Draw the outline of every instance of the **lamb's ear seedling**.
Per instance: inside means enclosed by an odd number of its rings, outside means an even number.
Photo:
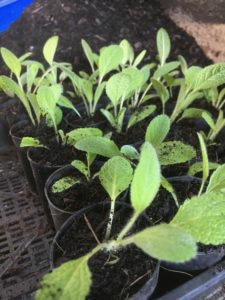
[[[133,225],[142,212],[150,205],[159,189],[160,183],[160,167],[155,150],[149,143],[145,143],[142,148],[140,160],[134,174],[131,186],[131,202],[134,209],[134,214],[119,234],[117,239],[106,241],[100,244],[87,254],[77,259],[65,263],[51,273],[44,276],[42,281],[41,288],[36,295],[36,300],[43,300],[50,299],[54,300],[73,299],[76,292],[76,300],[84,300],[88,296],[92,282],[92,276],[88,266],[88,260],[99,251],[108,251],[109,255],[115,253],[119,256],[119,249],[134,244],[147,254],[159,260],[164,260],[178,263],[187,261],[196,255],[196,245],[192,237],[184,230],[180,227],[168,224],[163,224],[147,228],[133,235],[128,235]]]
[[[198,195],[200,196],[202,192],[207,179],[209,175],[209,164],[207,150],[204,140],[201,134],[197,132],[200,145],[202,157],[202,175],[203,173],[202,179],[202,183],[200,188],[199,193]]]
[[[209,142],[214,142],[214,141],[218,135],[225,126],[225,121],[224,114],[222,110],[220,110],[218,116],[217,120],[215,122],[208,112],[203,112],[201,116],[206,122],[209,125],[210,129],[210,130],[207,136],[206,135],[206,140],[211,141]]]

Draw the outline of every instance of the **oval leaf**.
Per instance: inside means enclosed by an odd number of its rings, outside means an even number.
[[[71,145],[75,145],[75,143],[85,138],[90,137],[97,136],[101,137],[103,134],[101,130],[97,128],[93,128],[89,127],[90,128],[78,128],[71,131],[66,134],[67,140],[68,138],[67,142]]]
[[[7,49],[2,47],[1,50],[1,54],[3,59],[5,63],[8,67],[12,73],[13,73],[18,77],[20,77],[21,69],[21,64],[19,60],[11,51]]]
[[[55,54],[58,44],[58,40],[59,40],[58,36],[54,36],[50,38],[46,41],[46,42],[43,48],[43,53],[45,60],[50,64],[48,65],[52,65],[54,58]]]
[[[130,78],[128,75],[122,73],[118,73],[118,74],[113,75],[108,81],[106,85],[106,93],[109,98],[115,107],[123,97],[124,99],[129,92]]]
[[[210,180],[206,191],[207,193],[214,192],[225,192],[225,164],[219,166],[213,173],[210,178]]]
[[[145,137],[145,141],[147,141],[151,143],[156,147],[157,147],[163,142],[167,135],[170,129],[170,118],[166,115],[160,115],[156,117],[150,122],[150,123],[147,128]]]
[[[162,28],[158,30],[157,35],[157,47],[159,55],[159,57],[161,65],[163,65],[168,57],[170,53],[171,47],[170,38],[166,30]]]

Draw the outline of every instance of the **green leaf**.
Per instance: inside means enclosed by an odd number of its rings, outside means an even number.
[[[133,146],[129,145],[125,145],[121,147],[120,152],[125,156],[130,159],[139,159],[139,154],[138,152]]]
[[[104,76],[111,71],[117,68],[122,61],[123,57],[123,51],[121,47],[117,45],[110,45],[112,46],[105,47],[101,50],[99,60],[99,70],[100,82],[101,82]]]
[[[185,110],[182,115],[179,119],[178,121],[181,121],[182,119],[189,118],[201,118],[203,113],[206,112],[204,109],[193,108],[189,108]]]
[[[68,143],[71,145],[75,145],[75,143],[85,138],[94,136],[93,137],[97,136],[101,137],[103,134],[103,133],[100,129],[96,128],[86,127],[88,128],[78,128],[71,131],[66,134],[66,136],[68,139]]]
[[[59,267],[53,270],[54,271],[45,275],[41,282],[41,286],[40,290],[36,294],[35,300],[85,300],[89,293],[92,281],[91,280],[91,274],[88,265],[87,261],[87,257],[84,256],[74,260],[69,261],[63,264]]]
[[[162,77],[168,74],[172,71],[176,69],[177,69],[180,64],[180,63],[176,61],[172,61],[174,62],[167,63],[162,66],[159,66],[155,72],[154,71],[153,78],[157,79]]]
[[[185,84],[191,89],[192,89],[196,86],[195,85],[197,78],[198,74],[201,72],[202,68],[195,66],[191,66],[193,67],[188,68],[186,72],[185,73]]]
[[[120,42],[120,46],[123,50],[123,59],[121,63],[124,65],[129,61],[130,64],[132,64],[134,57],[134,52],[132,47],[129,42],[125,39]]]
[[[116,125],[117,132],[121,132],[122,130],[124,118],[126,112],[126,108],[124,107],[121,109],[120,110],[118,114],[116,124],[117,122],[117,127]]]
[[[209,126],[210,128],[214,130],[215,128],[215,124],[213,119],[208,112],[204,111],[201,116],[202,116],[202,117],[206,122]]]
[[[178,208],[179,206],[179,205],[177,197],[175,191],[173,187],[170,183],[165,177],[161,176],[161,184],[164,189],[171,194],[177,206]]]
[[[81,42],[83,50],[91,66],[92,71],[94,71],[94,59],[92,50],[87,42],[83,39],[82,38]]]
[[[198,173],[202,172],[203,168],[203,166],[202,162],[197,162],[192,165],[191,166],[188,171],[187,175],[190,176],[194,176]],[[209,170],[213,170],[220,166],[218,163],[215,163],[209,162]]]
[[[82,79],[81,82],[82,91],[89,103],[92,103],[93,99],[93,84],[90,80]]]
[[[170,142],[165,142],[160,145],[157,149],[158,156],[161,164],[164,165],[171,165],[181,163],[183,163],[190,160],[195,157],[196,157],[196,153],[195,149],[191,146],[185,144],[180,141],[168,141]]]
[[[99,175],[99,179],[102,185],[110,197],[111,201],[115,201],[120,194],[128,188],[132,179],[133,171],[133,170],[128,160],[120,156],[115,156],[108,160],[103,166],[100,170]]]
[[[144,56],[145,56],[147,51],[145,50],[144,50],[140,53],[139,54],[135,59],[133,65],[135,67],[136,67],[141,63],[144,58]]]
[[[206,193],[217,192],[225,192],[225,164],[219,166],[213,173],[210,178],[209,183],[207,188]]]
[[[205,182],[207,179],[209,175],[209,164],[207,150],[206,145],[202,136],[200,133],[197,133],[200,145],[201,152],[202,158],[202,162],[203,168],[202,166],[203,174],[203,181]]]
[[[166,115],[158,115],[151,121],[147,128],[145,137],[145,141],[151,142],[153,146],[157,147],[163,142],[167,135],[170,129],[170,118]]]
[[[177,213],[171,223],[184,229],[191,234],[196,241],[208,245],[208,244],[217,245],[225,243],[225,236],[224,232],[225,224],[225,198],[224,194],[220,193],[207,193],[200,196],[196,196],[191,198],[190,200],[186,200],[182,206],[181,205]]]
[[[70,188],[76,184],[80,182],[80,180],[74,177],[70,176],[66,176],[62,178],[54,182],[54,183],[51,187],[51,188],[52,193],[59,193],[69,189]]]
[[[40,143],[41,142],[37,139],[32,137],[23,137],[20,144],[20,147],[33,147],[37,148],[38,147],[42,147],[46,148],[47,147]]]
[[[120,156],[121,154],[116,144],[111,140],[107,138],[103,137],[88,137],[77,142],[75,146],[76,149],[83,151],[88,152],[110,158],[114,156]]]
[[[182,55],[178,55],[178,59],[180,63],[181,69],[183,74],[185,75],[186,71],[187,71],[188,67],[187,63],[185,59]]]
[[[105,109],[100,109],[101,113],[102,113],[114,129],[115,128],[117,127],[116,121],[112,113],[109,111]]]
[[[196,256],[197,252],[197,248],[192,236],[182,229],[168,224],[161,224],[146,229],[134,235],[130,238],[136,246],[140,248],[147,254],[156,259],[161,260],[172,262],[181,263],[187,261]]]
[[[58,40],[59,40],[58,36],[54,36],[50,38],[46,41],[46,42],[43,48],[43,54],[45,59],[49,64],[50,65],[54,64],[53,63],[54,58],[55,54],[58,44]]]
[[[81,161],[79,160],[75,160],[71,162],[71,165],[80,172],[87,177],[88,177],[88,170],[87,166]]]
[[[106,93],[109,98],[115,107],[119,102],[122,98],[125,98],[129,91],[130,79],[131,78],[127,75],[122,73],[118,73],[114,75],[108,80],[108,81],[106,85]]]
[[[77,110],[74,106],[72,102],[67,98],[65,96],[61,95],[57,103],[58,105],[72,110],[77,114],[79,115],[77,116],[80,116],[79,112]]]
[[[197,75],[194,87],[196,89],[194,90],[199,90],[213,88],[225,83],[225,64],[214,64],[209,66],[208,66],[201,70]]]
[[[131,186],[131,202],[135,212],[139,214],[145,210],[151,203],[159,190],[161,178],[160,171],[160,166],[157,155],[155,150],[151,144],[146,141],[142,147],[139,162],[135,170]]]
[[[19,78],[21,73],[21,64],[19,60],[11,51],[7,49],[2,47],[1,50],[1,54],[2,58],[7,66],[10,70],[11,72],[15,74],[17,78]]]
[[[127,130],[139,122],[140,122],[148,117],[156,110],[156,106],[154,105],[149,105],[142,107],[141,111],[135,111],[131,116],[129,119],[127,127]]]
[[[164,64],[170,53],[171,47],[170,38],[166,30],[162,28],[160,28],[157,33],[157,38],[156,36],[157,42],[157,48],[159,55],[159,57],[161,65],[165,65]]]
[[[170,95],[169,96],[169,92],[165,86],[159,81],[153,78],[152,77],[151,81],[157,93],[157,94],[160,98],[164,105],[168,100]]]
[[[94,97],[94,105],[96,106],[99,101],[99,100],[102,95],[105,88],[106,84],[105,82],[101,82],[103,83],[99,84],[95,92]]]
[[[141,89],[142,85],[143,86],[145,78],[144,77],[143,73],[135,67],[132,66],[125,69],[123,69],[122,74],[128,75],[130,80],[128,92],[129,93],[135,92],[137,89]]]

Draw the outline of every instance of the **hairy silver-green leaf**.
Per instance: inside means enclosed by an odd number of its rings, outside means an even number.
[[[147,254],[157,259],[167,261],[173,262],[180,263],[187,261],[194,257],[197,253],[197,249],[196,244],[191,235],[181,228],[167,224],[161,224],[156,226],[150,227],[134,235],[130,238],[135,245],[143,250]]]
[[[45,60],[50,64],[48,65],[52,65],[54,58],[55,54],[58,44],[58,40],[59,40],[58,36],[53,36],[47,40],[43,48],[43,53]]]
[[[82,38],[81,42],[83,50],[91,66],[92,71],[94,71],[94,60],[93,53],[88,43],[83,39]]]
[[[117,68],[122,61],[123,57],[123,51],[121,47],[117,45],[110,45],[112,46],[105,47],[100,51],[99,64],[99,72],[100,80],[102,80],[105,75],[111,71]]]
[[[59,267],[53,270],[53,272],[46,274],[43,278],[41,282],[41,287],[38,291],[36,295],[35,300],[85,300],[89,293],[92,281],[91,280],[91,273],[88,266],[87,260],[88,259],[84,256],[74,260],[69,261],[63,264]]]
[[[100,129],[96,128],[89,127],[85,128],[78,128],[71,131],[66,134],[66,136],[68,139],[67,143],[68,142],[71,145],[75,145],[75,143],[85,138],[89,137],[93,137],[97,136],[101,137],[103,134],[103,133]]]
[[[201,118],[203,113],[206,112],[204,109],[193,108],[189,108],[185,110],[179,119],[179,121],[186,118]]]
[[[109,195],[111,200],[115,201],[120,194],[128,188],[132,179],[133,171],[133,170],[128,160],[120,156],[115,156],[110,159],[104,164],[100,170],[99,175],[99,179],[102,185],[106,191]]]
[[[123,50],[123,58],[122,63],[123,65],[127,63],[129,61],[130,65],[133,61],[134,57],[134,52],[132,47],[129,42],[125,39],[120,42],[120,46]]]
[[[17,77],[18,78],[20,77],[21,69],[21,64],[19,60],[11,51],[7,49],[2,47],[1,50],[1,54],[3,59],[5,63],[12,73],[14,73]]]
[[[177,69],[180,64],[179,62],[176,61],[170,62],[158,67],[154,73],[152,77],[156,79],[164,76],[168,74],[172,71],[176,69]]]
[[[203,181],[205,182],[207,179],[209,175],[209,164],[207,150],[206,145],[202,136],[200,133],[197,133],[200,145],[201,152],[202,158],[202,162],[203,168],[202,166],[203,174]]]
[[[108,81],[106,85],[106,93],[109,98],[115,107],[123,97],[124,98],[125,98],[129,91],[130,80],[130,76],[127,75],[122,73],[118,73],[114,75],[108,80]]]
[[[133,113],[129,119],[127,127],[127,130],[139,122],[145,119],[149,116],[156,110],[156,106],[154,105],[149,105],[142,107],[141,111],[136,111]]]
[[[52,193],[59,193],[64,191],[68,189],[76,184],[80,182],[79,179],[76,178],[71,176],[66,176],[54,182],[51,188]]]
[[[170,38],[166,30],[162,28],[160,28],[157,33],[157,38],[156,36],[157,42],[157,48],[159,55],[159,57],[161,65],[165,65],[164,64],[170,53],[171,47]]]
[[[45,147],[38,139],[31,137],[23,137],[20,144],[20,147],[36,147],[34,148],[41,147]]]
[[[145,55],[147,51],[145,50],[144,50],[140,53],[139,54],[135,59],[133,63],[133,66],[136,67],[139,65],[144,58]]]
[[[71,165],[80,172],[87,177],[88,175],[88,169],[86,165],[80,160],[75,160],[71,162]]]
[[[107,138],[103,137],[88,137],[86,138],[81,140],[76,143],[75,148],[79,150],[91,153],[100,155],[105,157],[109,157],[110,158],[114,156],[120,156],[121,154],[116,144],[111,140]]]
[[[220,64],[214,64],[206,67],[200,71],[197,75],[194,87],[195,90],[199,90],[213,88],[225,83],[225,64],[223,63]]]
[[[136,90],[141,88],[144,83],[144,76],[142,72],[138,69],[135,67],[132,66],[127,68],[122,71],[122,74],[125,74],[129,76],[130,80],[129,86],[128,93],[134,92]]]
[[[181,205],[177,213],[171,223],[187,230],[193,237],[196,241],[205,244],[210,244],[217,245],[225,243],[225,236],[224,232],[225,224],[225,198],[224,194],[220,193],[207,193],[200,196],[196,196],[191,198],[190,200],[186,200],[182,206]]]
[[[186,72],[185,73],[185,84],[191,89],[193,89],[195,86],[196,80],[199,73],[201,72],[202,68],[195,66],[191,66],[193,67],[188,68]]]
[[[120,152],[124,155],[130,159],[137,159],[139,158],[139,154],[137,150],[131,145],[125,145],[121,147]]]
[[[158,115],[151,121],[147,128],[145,136],[145,141],[147,141],[151,143],[156,147],[157,147],[163,142],[167,135],[170,129],[170,118],[166,115]]]
[[[206,191],[207,193],[214,192],[225,192],[225,164],[219,166],[213,173],[210,178],[208,186]]]
[[[215,124],[213,119],[208,112],[207,113],[206,111],[202,113],[201,117],[204,119],[211,129],[215,129]]]
[[[190,176],[195,176],[197,173],[202,172],[203,168],[203,166],[202,162],[197,162],[192,165],[191,166],[188,171],[187,175]],[[209,170],[213,170],[220,166],[218,163],[209,162]]]
[[[159,190],[161,178],[160,170],[160,166],[157,155],[155,150],[151,144],[146,141],[142,147],[139,162],[135,170],[131,186],[131,202],[135,212],[140,214],[142,212],[150,205]]]
[[[194,148],[192,146],[184,144],[183,142],[179,141],[168,141],[170,142],[165,142],[160,145],[157,149],[158,156],[161,164],[164,165],[171,165],[181,163],[183,163],[190,160],[196,156],[196,152]]]

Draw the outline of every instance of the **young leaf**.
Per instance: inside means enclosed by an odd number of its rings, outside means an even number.
[[[181,116],[178,121],[181,121],[182,119],[189,118],[201,118],[203,113],[206,112],[204,109],[193,108],[189,108],[185,110]]]
[[[203,168],[203,163],[201,162],[197,162],[192,165],[191,166],[188,171],[187,175],[190,176],[194,176],[198,173],[202,172]],[[209,162],[209,166],[208,164],[209,170],[213,170],[219,167],[220,165],[217,163]]]
[[[197,253],[197,249],[196,244],[191,235],[184,230],[178,227],[167,224],[161,224],[156,226],[150,227],[136,234],[129,238],[135,245],[143,250],[147,254],[159,260],[181,263],[189,260],[194,257]]]
[[[145,55],[147,51],[145,50],[143,50],[135,59],[133,65],[135,67],[137,67],[141,62],[144,58]]]
[[[32,137],[23,137],[20,144],[20,147],[33,147],[37,148],[38,147],[42,147],[46,148],[47,147],[40,143],[41,142],[37,139]]]
[[[119,101],[127,95],[129,91],[130,77],[127,75],[122,73],[118,73],[114,75],[108,80],[108,81],[106,85],[106,93],[109,98],[115,107],[119,102]]]
[[[83,39],[82,38],[81,42],[83,50],[91,66],[92,71],[94,71],[94,62],[93,53],[88,43]]]
[[[80,172],[87,177],[88,175],[88,170],[87,166],[81,161],[79,160],[75,160],[71,162],[71,165]]]
[[[99,100],[102,95],[105,88],[106,83],[105,82],[101,82],[103,83],[99,84],[95,92],[94,97],[94,106],[96,106],[99,101]]]
[[[88,137],[86,138],[81,140],[76,143],[75,148],[79,150],[84,151],[88,153],[91,153],[99,155],[110,158],[114,156],[120,156],[121,154],[116,144],[111,140],[107,138],[103,137]]]
[[[153,78],[152,77],[151,81],[157,93],[157,94],[160,98],[164,106],[165,104],[168,100],[170,95],[169,96],[169,92],[165,86],[159,81]]]
[[[206,181],[209,175],[209,164],[207,150],[206,145],[202,136],[200,133],[197,133],[200,145],[202,158],[202,164],[203,168],[202,166],[203,176],[203,182],[207,182]]]
[[[103,134],[103,133],[100,129],[96,128],[86,127],[88,128],[78,128],[71,131],[66,134],[66,136],[68,139],[68,144],[73,145],[75,145],[75,143],[85,138],[90,137],[97,136],[101,137]]]
[[[196,152],[194,148],[179,141],[168,141],[170,142],[165,142],[160,145],[157,149],[158,156],[161,164],[164,165],[171,165],[181,163],[183,163],[190,160],[196,156]]]
[[[185,59],[182,55],[178,55],[178,59],[180,63],[182,72],[185,76],[186,70],[187,72],[188,67],[187,63]]]
[[[134,57],[134,52],[132,47],[129,42],[125,39],[120,42],[120,46],[123,50],[123,59],[121,63],[124,65],[129,61],[130,64],[132,64]]]
[[[115,118],[111,112],[105,109],[100,109],[100,110],[103,115],[108,121],[113,128],[116,128],[117,126]]]
[[[161,176],[161,184],[164,189],[171,194],[174,200],[176,205],[177,205],[178,208],[179,206],[179,205],[177,197],[173,187],[170,183],[165,177]]]
[[[196,78],[195,87],[194,85],[195,90],[199,90],[213,88],[225,83],[225,64],[215,64],[208,66],[201,70],[198,74]]]
[[[79,112],[78,111],[74,106],[72,102],[64,96],[62,94],[57,103],[60,106],[71,109],[79,116],[80,116]]]
[[[158,115],[151,121],[147,128],[145,137],[145,141],[151,142],[153,146],[157,147],[163,142],[167,135],[170,129],[170,118],[166,115]]]
[[[99,60],[99,70],[100,82],[101,82],[104,76],[111,71],[117,68],[122,61],[123,57],[123,51],[121,47],[117,45],[110,45],[112,46],[105,47],[101,50]]]
[[[120,194],[128,188],[132,179],[133,171],[133,170],[130,164],[127,159],[124,158],[119,156],[115,156],[108,160],[103,166],[100,170],[99,175],[99,179],[102,185],[106,191],[109,195],[111,200],[115,201]]]
[[[202,116],[203,120],[204,119],[211,129],[215,129],[215,124],[213,119],[209,114],[208,112],[203,112],[201,116]]]
[[[74,177],[70,176],[67,176],[60,179],[55,182],[54,183],[51,187],[52,194],[53,193],[59,193],[64,191],[68,189],[76,184],[80,182],[80,180]]]
[[[185,84],[191,89],[193,89],[195,85],[198,74],[201,72],[202,68],[195,66],[191,66],[193,67],[188,68],[186,72],[185,73]]]
[[[58,44],[58,40],[59,40],[58,36],[54,36],[50,38],[46,41],[46,42],[43,48],[43,54],[45,59],[49,64],[51,66],[53,62],[55,54]]]
[[[125,145],[121,147],[120,152],[125,156],[130,159],[139,159],[139,154],[138,152],[133,146],[129,145]]]
[[[129,87],[129,93],[135,92],[136,90],[141,88],[144,83],[144,76],[142,72],[138,69],[135,67],[132,66],[125,69],[123,69],[122,74],[128,75],[130,80]]]
[[[131,116],[129,119],[127,127],[127,130],[139,122],[140,122],[148,117],[156,110],[156,106],[154,105],[147,105],[142,108],[141,111],[135,111]]]
[[[157,48],[159,55],[159,57],[161,65],[165,65],[164,64],[170,53],[171,47],[170,38],[166,30],[162,28],[158,30],[157,35]]]
[[[19,78],[21,73],[21,64],[19,60],[11,51],[7,49],[2,47],[1,50],[1,54],[4,61],[7,66],[10,70],[11,72],[15,74],[17,78]]]
[[[146,141],[142,147],[139,162],[134,173],[134,174],[131,186],[131,202],[134,209],[136,213],[140,214],[150,205],[157,193],[160,186],[161,177],[160,172],[160,166],[157,155],[155,150],[151,144]]]
[[[208,245],[208,244],[217,245],[225,243],[225,236],[224,232],[225,224],[225,199],[224,194],[220,193],[207,193],[200,196],[196,196],[191,198],[190,200],[186,200],[182,206],[181,205],[177,213],[173,219],[171,223],[184,229],[191,234],[196,241]]]
[[[210,178],[210,180],[207,188],[206,193],[217,192],[225,192],[225,164],[219,166],[213,173]]]
[[[120,110],[117,116],[116,122],[117,124],[116,123],[116,128],[117,132],[121,133],[120,132],[122,131],[123,123],[126,111],[126,108],[124,107],[121,109]]]
[[[92,281],[91,280],[91,274],[88,265],[86,255],[75,260],[72,260],[65,263],[51,272],[44,276],[41,282],[41,287],[38,291],[36,295],[36,300],[70,300],[74,299],[79,300],[84,300],[88,296]]]
[[[172,71],[176,69],[177,69],[180,64],[180,63],[176,61],[172,61],[174,62],[167,63],[163,65],[158,67],[156,71],[154,72],[153,77],[153,78],[157,79],[162,77],[168,74]]]

